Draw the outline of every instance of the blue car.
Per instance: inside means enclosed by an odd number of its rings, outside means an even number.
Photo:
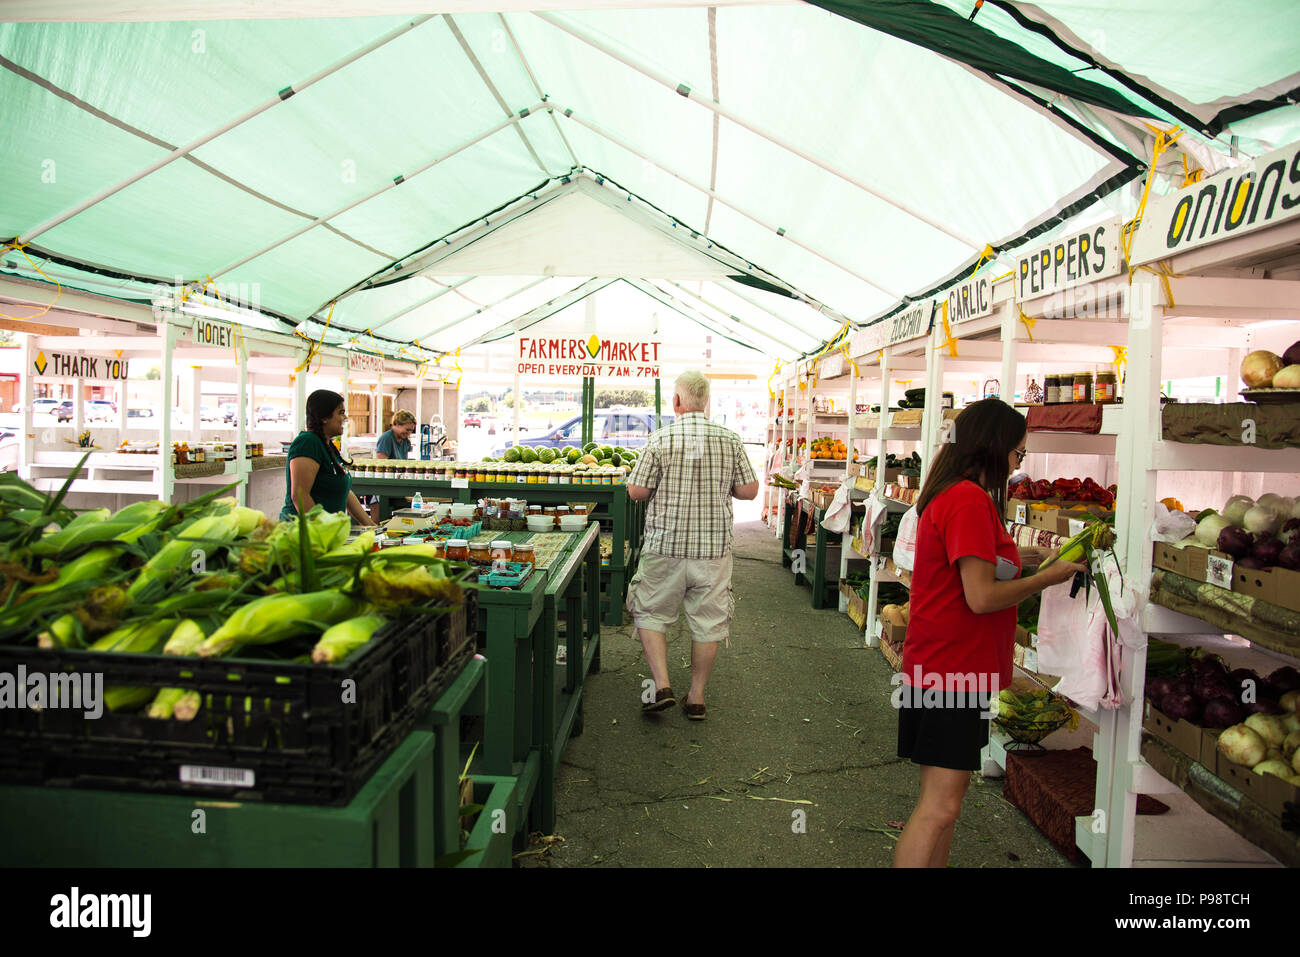
[[[595,411],[593,425],[593,441],[599,444],[634,449],[644,447],[648,438],[655,429],[655,414],[653,410],[620,410],[606,409]],[[581,447],[582,420],[580,415],[539,437],[522,440],[519,445],[523,447],[562,449],[567,446]],[[499,458],[515,442],[509,441],[493,450],[492,455]],[[675,417],[668,413],[660,415],[660,427],[668,427]],[[508,425],[505,433],[510,434]]]

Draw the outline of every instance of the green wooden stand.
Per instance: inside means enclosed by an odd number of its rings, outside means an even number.
[[[462,714],[487,715],[488,700],[486,676],[487,666],[484,660],[477,658],[470,660],[465,669],[452,685],[429,710],[426,722],[435,735],[434,826],[435,851],[439,857],[460,849],[459,807],[459,781],[463,766],[461,755],[460,720]]]
[[[639,558],[644,536],[645,504],[631,501],[625,485],[594,485],[505,483],[469,481],[462,489],[447,481],[359,478],[354,481],[353,490],[357,495],[408,496],[418,490],[425,494],[467,503],[486,497],[518,497],[537,504],[593,503],[603,508],[610,520],[613,546],[609,565],[604,570],[607,583],[604,623],[614,628],[623,624],[623,607],[629,583]]]
[[[9,866],[74,867],[120,866],[163,867],[429,867],[434,863],[434,734],[416,730],[405,740],[348,805],[342,807],[213,801],[195,797],[52,787],[0,786],[0,820],[7,822],[0,846],[0,865]]]
[[[551,569],[546,593],[543,626],[537,652],[538,672],[535,731],[541,759],[541,780],[533,807],[537,826],[546,833],[554,831],[556,819],[555,784],[559,765],[569,738],[582,732],[582,698],[586,674],[599,671],[600,617],[599,600],[600,562],[598,529],[592,526],[570,549],[564,561]],[[559,634],[558,614],[561,601],[565,611],[566,664],[563,688],[556,688],[556,651]],[[584,637],[590,640],[584,651]]]

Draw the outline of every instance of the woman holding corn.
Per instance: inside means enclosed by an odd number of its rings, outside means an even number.
[[[317,390],[308,397],[306,404],[306,430],[300,433],[290,446],[286,471],[287,493],[280,516],[282,520],[292,518],[300,511],[305,513],[318,504],[330,512],[348,512],[355,524],[366,526],[374,525],[369,513],[351,490],[352,478],[348,471],[348,464],[331,441],[342,434],[345,420],[345,403],[342,396],[330,390]]]
[[[920,765],[920,796],[896,846],[894,862],[897,867],[946,867],[962,801],[989,737],[988,702],[1010,684],[1018,602],[1071,578],[1085,566],[1061,560],[1021,578],[1022,556],[1003,525],[1008,476],[1025,459],[1026,417],[997,398],[977,401],[962,411],[932,464],[917,503],[918,527],[908,626],[903,655],[902,684],[894,696],[899,709],[898,755]]]

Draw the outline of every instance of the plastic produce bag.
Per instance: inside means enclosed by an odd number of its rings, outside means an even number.
[[[915,505],[911,506],[901,517],[893,551],[893,561],[899,569],[911,572],[914,567],[919,521]]]
[[[1197,528],[1195,518],[1185,512],[1170,509],[1161,503],[1155,503],[1155,517],[1151,530],[1150,536],[1153,541],[1166,542],[1179,542],[1193,534]]]

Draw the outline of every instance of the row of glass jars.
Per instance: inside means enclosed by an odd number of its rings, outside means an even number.
[[[354,459],[354,477],[386,479],[419,479],[435,481],[447,481],[458,479],[487,483],[609,485],[624,484],[625,474],[622,468],[560,465],[481,463],[453,463],[416,460],[378,460]]]
[[[535,565],[535,550],[533,545],[502,540],[489,542],[485,541],[470,542],[464,539],[452,539],[442,543],[435,543],[435,550],[440,557],[480,565],[492,564],[509,561],[531,565]]]

